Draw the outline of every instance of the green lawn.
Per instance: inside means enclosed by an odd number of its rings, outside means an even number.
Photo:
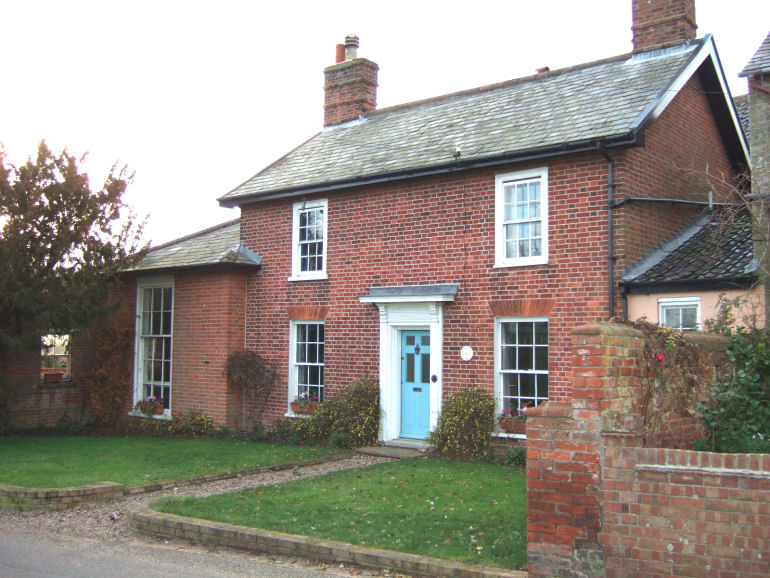
[[[131,486],[245,469],[316,458],[341,453],[328,448],[297,446],[279,446],[260,442],[205,439],[201,440],[153,438],[135,436],[107,437],[16,437],[0,438],[0,482],[19,486],[46,488],[77,486],[92,482],[109,481]]]
[[[344,471],[317,478],[203,498],[169,498],[154,503],[152,507],[158,511],[374,547],[518,569],[526,567],[526,477],[523,470],[488,464],[427,460],[405,460],[357,470]]]

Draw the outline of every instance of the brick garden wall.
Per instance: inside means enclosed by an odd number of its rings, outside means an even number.
[[[641,334],[624,325],[599,324],[580,326],[573,331],[573,402],[550,402],[532,410],[527,421],[529,571],[532,576],[568,575],[578,577],[609,576],[766,576],[770,571],[770,456],[722,454],[665,448],[645,447],[639,401],[646,364]],[[697,344],[715,370],[725,369],[724,339],[710,335],[687,335]],[[675,434],[689,441],[701,434],[697,418],[680,416],[674,429],[665,430],[647,442],[677,442]]]

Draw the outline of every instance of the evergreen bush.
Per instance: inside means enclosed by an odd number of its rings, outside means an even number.
[[[477,387],[451,394],[446,398],[436,428],[429,436],[430,453],[439,457],[467,460],[484,458],[489,454],[490,444],[490,436],[495,426],[495,407],[492,395]]]

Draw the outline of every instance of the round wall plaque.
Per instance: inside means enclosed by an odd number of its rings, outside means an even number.
[[[460,355],[462,360],[464,361],[468,361],[472,359],[474,353],[472,348],[469,346],[463,346],[460,351]]]

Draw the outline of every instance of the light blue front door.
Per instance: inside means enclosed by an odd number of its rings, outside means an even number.
[[[401,372],[401,438],[426,439],[429,431],[430,421],[430,333],[426,331],[402,331],[401,344],[402,357]]]

